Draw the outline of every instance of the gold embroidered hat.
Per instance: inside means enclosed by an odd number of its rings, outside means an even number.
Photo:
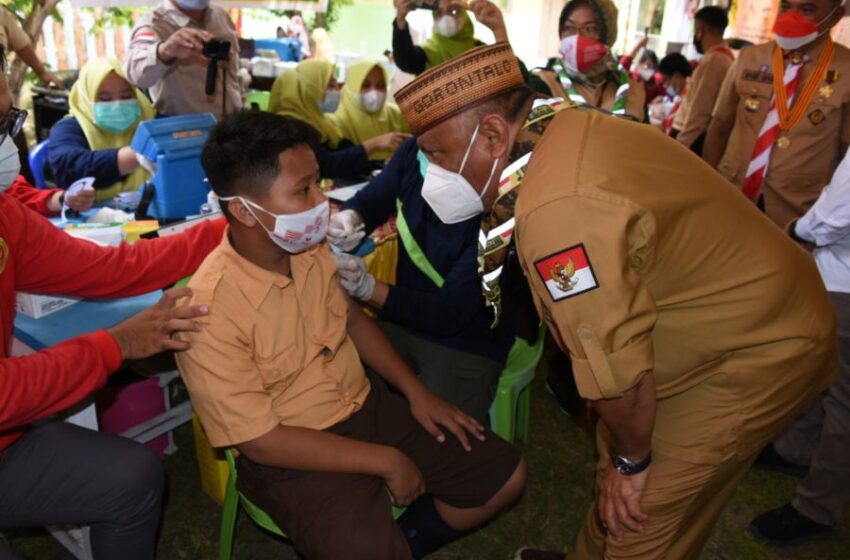
[[[472,49],[444,63],[429,69],[395,94],[395,100],[411,127],[413,134],[419,135],[451,117],[473,106],[489,100],[501,94],[524,85],[524,79],[516,57],[507,41]]]

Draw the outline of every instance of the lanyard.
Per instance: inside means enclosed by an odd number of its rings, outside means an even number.
[[[437,287],[442,288],[444,284],[445,280],[434,267],[430,262],[418,243],[412,234],[404,216],[401,200],[397,199],[396,204],[397,211],[396,224],[400,239],[404,248],[414,265],[433,282]]]

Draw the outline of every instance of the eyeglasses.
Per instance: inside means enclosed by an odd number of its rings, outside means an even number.
[[[593,38],[597,38],[601,36],[602,30],[601,25],[594,22],[590,22],[580,25],[576,25],[568,20],[562,27],[561,32],[562,37],[568,37],[577,34],[577,33],[585,37]]]
[[[15,137],[19,134],[28,116],[28,111],[13,107],[12,107],[6,115],[0,121],[0,143],[5,140],[7,136]]]

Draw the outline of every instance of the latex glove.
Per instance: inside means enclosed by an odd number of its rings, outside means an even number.
[[[156,175],[157,169],[157,164],[140,153],[136,152],[136,157],[138,162],[140,166],[146,170],[152,175]]]
[[[332,244],[343,251],[349,251],[357,247],[365,235],[363,221],[359,214],[353,210],[343,210],[333,215],[329,224],[327,237]]]
[[[362,258],[343,253],[334,255],[336,260],[341,284],[346,291],[354,298],[364,301],[370,300],[373,294],[375,286],[375,280],[374,276],[367,272],[365,263]]]

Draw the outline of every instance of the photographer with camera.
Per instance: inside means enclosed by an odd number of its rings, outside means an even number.
[[[242,107],[242,86],[237,75],[239,54],[235,25],[223,7],[209,5],[209,0],[162,0],[155,9],[141,16],[133,32],[124,66],[128,79],[140,88],[149,90],[158,114],[170,116],[201,112],[211,112],[219,118]]]

